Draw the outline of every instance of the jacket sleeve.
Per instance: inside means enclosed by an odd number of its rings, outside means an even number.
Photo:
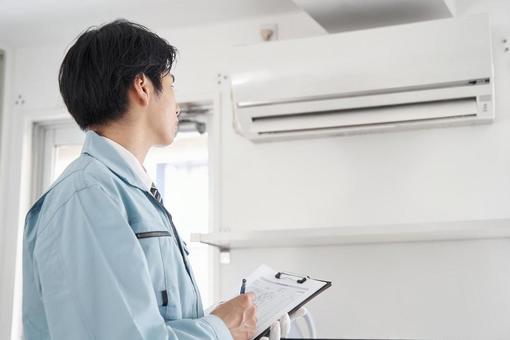
[[[34,267],[39,279],[41,295],[51,336],[53,340],[84,339],[109,340],[117,339],[128,340],[152,340],[175,339],[183,340],[210,339],[228,340],[232,338],[228,329],[221,319],[211,315],[196,319],[188,319],[165,322],[161,316],[153,290],[145,255],[119,205],[97,185],[92,185],[74,193],[53,215],[40,230],[34,252]]]

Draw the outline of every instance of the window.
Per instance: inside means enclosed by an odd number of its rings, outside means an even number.
[[[84,141],[84,134],[71,120],[60,120],[34,124],[33,133],[33,160],[34,170],[32,174],[32,201],[35,202],[38,197],[42,194],[61,173],[69,163],[79,155]],[[73,150],[72,154],[69,150]]]

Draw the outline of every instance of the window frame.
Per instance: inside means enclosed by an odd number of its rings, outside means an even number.
[[[34,123],[32,144],[33,156],[32,162],[34,171],[32,173],[31,198],[33,203],[51,183],[54,171],[53,166],[56,157],[55,152],[57,147],[61,145],[76,145],[83,144],[85,135],[76,125],[71,119],[65,119],[61,120],[54,120]]]

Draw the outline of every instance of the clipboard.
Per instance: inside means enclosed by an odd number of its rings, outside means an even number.
[[[247,278],[247,291],[252,291],[256,294],[255,303],[257,303],[257,293],[267,294],[266,288],[268,290],[275,289],[270,293],[275,293],[282,302],[288,297],[289,299],[285,309],[275,310],[277,309],[269,309],[269,313],[273,315],[263,315],[262,322],[269,325],[262,330],[258,330],[256,335],[252,340],[257,340],[264,336],[268,335],[271,324],[280,318],[283,313],[287,313],[291,315],[303,306],[327,289],[332,286],[332,282],[324,280],[314,279],[309,276],[286,272],[277,272],[264,265],[259,268]],[[268,304],[267,308],[261,308],[257,305],[258,313],[265,311],[267,314],[269,306],[275,302],[271,300]],[[261,297],[267,299],[261,303],[265,303],[273,297]],[[276,307],[280,307],[284,306],[281,304]],[[250,280],[253,285],[250,287]],[[256,316],[261,319],[259,314]]]
[[[288,312],[289,316],[291,315],[302,307],[307,303],[320,294],[325,290],[332,286],[332,282],[330,281],[323,280],[310,278],[309,276],[304,276],[291,273],[283,272],[278,272],[274,277],[280,279],[282,275],[295,277],[299,279],[297,279],[297,283],[301,284],[305,282],[309,279],[314,281],[323,282],[324,284],[321,288],[308,297],[294,308],[290,311]]]

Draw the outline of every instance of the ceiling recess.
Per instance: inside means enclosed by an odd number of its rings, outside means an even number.
[[[298,6],[306,12],[325,29],[328,33],[335,33],[366,29],[394,25],[447,18],[454,16],[454,0],[341,0],[293,0]]]

